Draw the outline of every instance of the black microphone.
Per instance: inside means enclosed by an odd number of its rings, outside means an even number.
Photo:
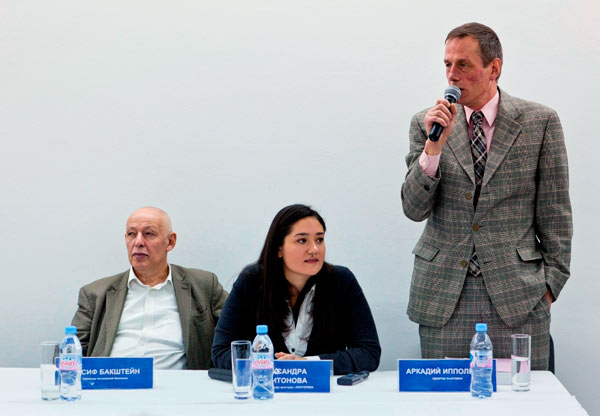
[[[459,88],[455,86],[449,86],[444,93],[444,98],[451,103],[456,103],[460,98],[461,92]],[[437,123],[433,123],[431,130],[428,137],[432,142],[438,141],[444,128],[440,124],[436,122]]]

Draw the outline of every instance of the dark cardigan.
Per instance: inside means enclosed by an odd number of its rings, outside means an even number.
[[[319,276],[315,284],[315,290],[327,290],[327,296],[320,298],[332,303],[332,316],[326,318],[333,321],[333,331],[318,331],[314,326],[312,333],[319,332],[323,334],[319,338],[310,336],[307,347],[306,356],[318,355],[322,360],[333,360],[335,374],[344,374],[360,371],[375,371],[379,365],[381,350],[375,325],[368,303],[355,277],[349,269],[339,266],[332,266],[329,273],[325,273]],[[256,334],[256,325],[264,322],[256,322],[257,311],[260,292],[260,279],[257,265],[253,264],[244,269],[235,283],[218,321],[212,347],[212,362],[218,368],[231,368],[230,345],[233,340],[253,340]],[[269,335],[273,341],[275,352],[288,352],[282,334],[273,334],[270,330]],[[315,318],[315,326],[319,324]]]

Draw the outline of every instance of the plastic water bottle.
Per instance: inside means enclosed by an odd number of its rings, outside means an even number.
[[[471,386],[470,388],[472,396],[478,398],[487,398],[491,397],[493,389],[492,381],[493,361],[493,347],[490,339],[487,333],[487,323],[476,323],[475,328],[476,332],[470,344],[470,352]]]
[[[268,400],[273,398],[274,390],[273,382],[274,360],[274,350],[272,342],[268,335],[268,325],[257,325],[256,330],[257,334],[252,344],[251,361],[252,383],[252,394],[254,399],[263,400]]]
[[[81,395],[82,387],[81,383],[82,367],[82,348],[79,340],[76,335],[77,329],[75,326],[67,326],[65,329],[65,336],[60,345],[59,353],[60,393],[61,399],[67,401],[75,401],[81,399]]]

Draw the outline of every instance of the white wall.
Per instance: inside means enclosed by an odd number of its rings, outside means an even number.
[[[383,348],[381,369],[393,369],[396,358],[419,356],[417,327],[405,315],[412,264],[412,249],[424,225],[407,221],[401,211],[400,188],[406,170],[407,134],[411,114],[433,103],[446,86],[442,61],[445,34],[453,27],[469,21],[480,21],[494,27],[504,44],[505,56],[501,86],[509,93],[555,107],[563,123],[570,160],[575,232],[571,278],[553,309],[552,332],[556,343],[557,376],[591,414],[600,414],[595,385],[597,371],[599,265],[594,247],[599,232],[595,205],[600,184],[593,163],[600,151],[597,135],[600,53],[599,7],[592,1],[389,1],[252,1],[0,0],[0,253],[3,272],[0,296],[0,366],[36,366],[40,340],[58,338],[76,309],[77,291],[82,284],[128,268],[122,232],[127,215],[139,206],[156,205],[170,213],[180,238],[170,261],[216,272],[228,289],[242,267],[256,259],[272,216],[284,205],[296,202],[311,203],[328,221],[328,261],[350,267],[358,277],[373,309]]]

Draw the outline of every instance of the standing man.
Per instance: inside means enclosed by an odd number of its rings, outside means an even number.
[[[451,30],[446,39],[444,62],[448,83],[461,89],[458,105],[439,98],[434,107],[416,114],[412,119],[410,129],[410,151],[406,158],[408,170],[402,189],[403,211],[413,221],[428,220],[423,233],[413,251],[415,258],[408,309],[409,318],[418,324],[423,358],[467,357],[475,323],[486,321],[496,357],[510,357],[510,334],[526,333],[532,336],[532,369],[548,369],[550,309],[570,275],[572,224],[569,191],[567,157],[561,125],[557,114],[547,107],[511,96],[497,86],[503,63],[500,40],[492,29],[479,23],[469,23]],[[440,140],[434,143],[427,138],[434,122],[444,127]]]
[[[155,368],[168,369],[207,369],[212,365],[210,352],[216,324],[226,300],[227,295],[214,274],[202,270],[185,268],[167,262],[167,255],[175,246],[177,236],[172,230],[170,217],[162,210],[150,206],[136,211],[127,220],[125,238],[131,268],[125,272],[98,280],[82,287],[79,293],[78,309],[71,323],[77,327],[77,334],[82,344],[84,356],[153,357]]]

